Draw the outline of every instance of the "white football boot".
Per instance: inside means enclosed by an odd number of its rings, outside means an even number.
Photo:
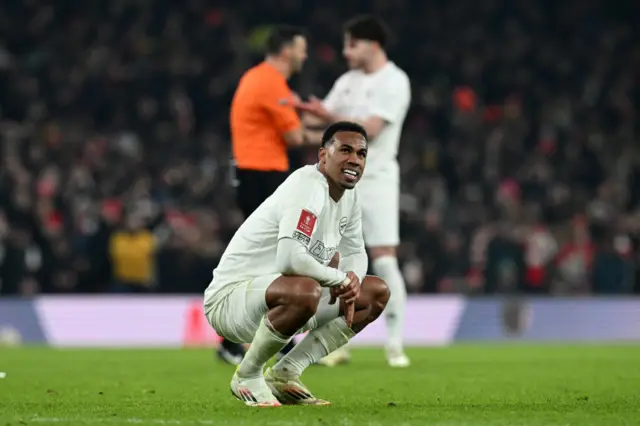
[[[346,345],[337,349],[329,354],[318,361],[318,364],[323,365],[329,367],[333,367],[339,365],[348,364],[351,360],[351,355]]]
[[[386,347],[386,355],[387,361],[389,366],[395,368],[405,368],[410,366],[410,361],[404,352],[402,348],[398,348]]]
[[[231,393],[238,399],[244,402],[247,406],[256,407],[277,407],[282,405],[275,396],[271,392],[265,380],[264,376],[253,378],[244,378],[238,377],[237,370],[231,381],[230,386]]]
[[[332,404],[328,401],[314,397],[310,390],[300,381],[299,377],[288,376],[275,372],[272,368],[268,368],[265,373],[265,380],[272,393],[282,404],[291,405],[316,405],[320,406]]]

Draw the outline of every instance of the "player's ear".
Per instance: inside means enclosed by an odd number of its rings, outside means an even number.
[[[320,163],[324,163],[326,159],[327,151],[327,149],[323,147],[321,147],[318,152],[318,158]]]
[[[293,49],[293,45],[289,44],[283,48],[281,52],[283,57],[287,58],[287,59],[291,58]]]

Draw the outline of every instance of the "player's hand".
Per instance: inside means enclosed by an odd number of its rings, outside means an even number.
[[[352,326],[355,314],[355,303],[348,303],[350,304],[345,304],[345,313],[344,313],[346,325],[350,328]]]
[[[351,271],[347,273],[347,276],[350,280],[348,284],[344,287],[344,291],[338,296],[342,299],[348,304],[352,304],[356,301],[359,296],[361,287],[359,279],[354,272]]]
[[[287,99],[279,101],[279,104],[292,107],[302,111],[304,111],[306,103],[302,101],[302,100],[298,94],[294,92],[292,92],[291,96]]]
[[[298,106],[299,109],[326,121],[331,121],[332,115],[324,106],[321,100],[312,95],[307,102],[303,103]]]
[[[352,325],[355,313],[355,303],[349,303],[345,302],[344,310],[345,309],[344,315],[346,323],[349,328]],[[339,297],[337,293],[338,288],[331,288],[331,298],[328,304],[335,304],[335,303]]]
[[[291,105],[296,108],[298,108],[305,103],[303,102],[298,94],[294,92],[292,92],[291,101]]]
[[[354,272],[348,272],[346,277],[350,280],[348,285],[344,286],[344,291],[338,296],[345,301],[345,312],[344,312],[346,324],[349,328],[352,326],[355,314],[355,303],[360,293],[360,283],[359,279]]]
[[[338,298],[345,300],[344,310],[345,308],[344,314],[346,323],[348,327],[351,327],[354,319],[355,311],[355,304],[360,292],[360,283],[358,277],[352,272],[348,272],[347,277],[341,286],[331,288],[330,293],[331,297],[329,303],[334,305]]]
[[[340,257],[339,252],[336,251],[336,252],[327,266],[335,269],[337,269],[339,265]]]
[[[354,272],[348,272],[345,280],[342,285],[332,288],[330,292],[331,296],[329,304],[334,304],[338,298],[344,300],[345,304],[354,304],[359,296],[360,292],[360,282],[358,278]]]

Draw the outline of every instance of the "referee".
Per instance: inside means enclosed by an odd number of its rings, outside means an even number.
[[[300,71],[307,56],[307,43],[303,32],[298,28],[286,26],[278,26],[273,29],[267,41],[265,60],[247,71],[240,80],[231,104],[230,119],[233,156],[236,168],[237,202],[246,219],[287,178],[289,169],[288,148],[301,146],[305,141],[304,130],[295,108],[298,99],[288,86],[287,80],[294,74]],[[217,350],[219,358],[228,363],[238,365],[245,353],[243,346],[225,339]],[[282,353],[288,352],[294,344],[290,344],[283,348]]]

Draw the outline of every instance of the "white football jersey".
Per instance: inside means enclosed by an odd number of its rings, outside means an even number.
[[[276,257],[279,240],[284,238],[295,239],[305,246],[309,254],[319,263],[326,267],[338,249],[341,253],[365,252],[361,226],[361,211],[355,190],[347,190],[338,202],[333,201],[329,194],[328,184],[323,174],[317,169],[317,165],[309,165],[295,171],[247,218],[234,235],[222,256],[218,266],[213,272],[213,281],[205,292],[205,300],[210,299],[218,290],[232,284],[244,282],[262,276],[280,273],[276,264]]]
[[[337,79],[324,101],[324,105],[330,112],[355,119],[362,119],[373,116],[379,117],[385,120],[387,124],[378,136],[370,141],[366,169],[363,175],[364,180],[373,177],[381,177],[397,180],[399,172],[397,161],[398,148],[403,125],[411,100],[411,90],[409,78],[404,71],[390,61],[386,65],[375,73],[367,74],[360,70],[350,70]]]

